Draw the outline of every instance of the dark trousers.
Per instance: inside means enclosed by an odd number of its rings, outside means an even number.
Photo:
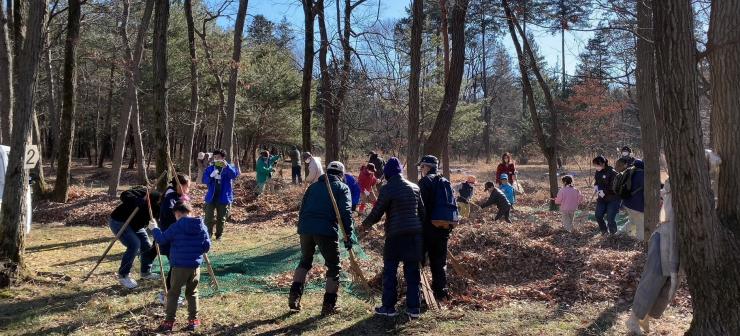
[[[292,174],[291,172],[292,179],[292,183],[294,184],[298,184],[302,183],[301,166],[292,166]]]
[[[509,206],[503,206],[498,208],[498,210],[497,214],[495,218],[496,221],[502,219],[502,218],[506,220],[508,222],[510,222],[510,215],[511,207]]]
[[[150,242],[145,228],[134,230],[129,224],[119,238],[119,241],[126,247],[126,251],[124,252],[118,272],[119,277],[124,277],[129,274],[136,256],[140,254],[140,258],[141,266],[140,270],[141,274],[146,274],[151,272],[151,267],[156,255],[156,251]],[[121,228],[126,223],[110,219],[109,226],[112,232],[116,235]]]
[[[599,199],[597,201],[595,213],[596,220],[602,233],[606,233],[608,232],[613,234],[617,232],[616,216],[619,210],[621,204],[621,200],[606,201]],[[604,219],[606,214],[607,220]]]
[[[327,269],[326,274],[326,293],[337,293],[339,285],[339,276],[341,269],[339,247],[338,239],[333,237],[314,235],[304,235],[300,235],[301,256],[301,260],[294,274],[293,282],[305,283],[307,273],[312,267],[314,254],[317,246],[324,260]]]
[[[430,228],[424,232],[424,253],[429,259],[429,264],[432,276],[432,289],[437,296],[445,292],[447,286],[446,275],[446,264],[448,249],[448,243],[450,232],[451,231],[434,228]]]
[[[419,266],[422,259],[422,239],[421,235],[415,234],[386,238],[384,250],[383,287],[382,303],[384,307],[394,308],[398,299],[398,294],[397,271],[400,263],[403,262],[404,276],[407,288],[406,295],[406,304],[408,309],[418,309],[420,306],[420,271]]]

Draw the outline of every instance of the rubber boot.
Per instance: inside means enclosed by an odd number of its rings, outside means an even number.
[[[336,306],[338,295],[335,293],[325,293],[322,308],[321,315],[325,315],[334,314],[338,312],[338,310]]]
[[[301,299],[304,289],[304,284],[300,282],[293,282],[290,289],[289,298],[289,308],[294,311],[300,311],[301,307],[300,303]]]

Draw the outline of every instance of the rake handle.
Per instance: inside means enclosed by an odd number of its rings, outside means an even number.
[[[105,258],[115,243],[120,237],[129,225],[132,220],[139,210],[138,206],[132,212],[127,219],[124,224],[111,241],[105,250],[103,254],[99,259],[91,271],[83,278],[82,283],[86,282],[102,262]]]

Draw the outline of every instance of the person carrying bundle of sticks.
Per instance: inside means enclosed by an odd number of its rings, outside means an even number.
[[[344,237],[351,237],[353,224],[352,213],[351,193],[349,187],[341,181],[345,173],[345,167],[341,162],[333,161],[327,167],[326,174],[319,176],[317,181],[311,184],[305,192],[299,213],[298,226],[298,232],[300,236],[301,260],[294,273],[293,282],[290,289],[288,306],[292,310],[297,311],[301,309],[301,301],[307,274],[312,267],[313,259],[317,245],[327,267],[325,291],[321,314],[325,315],[337,312],[337,305],[340,270],[341,272],[339,245],[340,230],[344,232]],[[344,238],[344,246],[348,251],[352,249],[352,240]],[[332,196],[336,202],[336,211],[333,204]],[[338,227],[340,222],[344,228]],[[341,218],[337,218],[337,212]],[[331,187],[330,191],[327,186]]]
[[[146,187],[135,187],[120,194],[121,203],[113,211],[110,216],[109,227],[114,234],[119,234],[118,239],[126,248],[118,272],[119,283],[130,290],[135,288],[139,285],[129,274],[136,256],[140,255],[141,266],[140,271],[142,280],[157,280],[161,277],[156,273],[151,272],[153,262],[157,254],[149,239],[146,228],[151,219],[148,207],[151,206],[155,219],[158,215],[159,209],[160,194],[155,191],[148,194]]]

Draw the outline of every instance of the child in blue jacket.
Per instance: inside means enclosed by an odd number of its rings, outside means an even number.
[[[193,331],[201,324],[197,317],[198,309],[198,286],[200,274],[200,266],[203,260],[203,254],[209,251],[211,244],[208,232],[201,218],[188,217],[192,208],[186,203],[178,202],[173,208],[177,221],[162,233],[154,220],[150,221],[149,227],[157,244],[170,244],[170,253],[169,257],[171,268],[170,288],[167,295],[166,306],[166,318],[157,331],[162,332],[167,332],[173,329],[179,297],[183,286],[185,286],[185,296],[188,303],[188,330]]]

